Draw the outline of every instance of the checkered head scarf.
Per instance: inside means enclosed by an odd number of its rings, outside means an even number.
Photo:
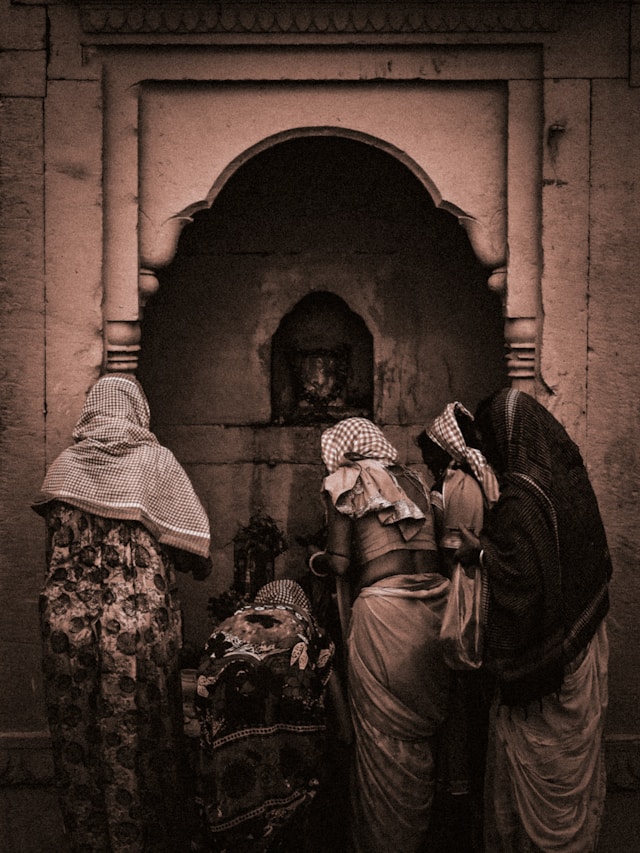
[[[393,464],[398,458],[397,450],[388,442],[380,428],[365,418],[352,417],[341,421],[334,426],[324,431],[321,437],[321,452],[323,461],[330,474],[334,472],[340,467],[361,459],[376,459],[387,465]]]
[[[100,378],[89,391],[73,434],[75,444],[61,453],[49,468],[43,482],[41,499],[34,508],[38,510],[42,503],[54,499],[66,502],[92,513],[112,518],[140,521],[163,543],[206,557],[209,553],[210,535],[208,518],[186,473],[170,451],[161,445],[149,429],[150,417],[148,402],[141,386],[134,377],[123,374],[109,374]]]
[[[426,429],[427,436],[436,444],[449,454],[454,461],[460,464],[468,464],[481,487],[490,506],[499,499],[499,486],[495,473],[480,450],[467,445],[455,416],[456,411],[460,412],[473,420],[471,413],[459,402],[448,403],[443,411]]]
[[[276,579],[261,587],[256,594],[254,601],[254,605],[282,605],[296,608],[307,613],[311,613],[311,606],[308,598],[301,586],[296,582],[290,579]]]
[[[325,431],[321,437],[321,451],[323,460],[329,472],[323,483],[323,487],[339,512],[355,519],[373,512],[383,525],[397,524],[406,540],[411,539],[425,523],[425,515],[418,505],[409,498],[390,469],[397,461],[398,453],[375,424],[365,418],[348,418]]]

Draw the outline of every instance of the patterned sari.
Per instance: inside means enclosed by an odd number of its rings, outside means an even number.
[[[182,623],[176,597],[173,564],[142,524],[99,517],[54,500],[48,506],[47,521],[50,549],[49,568],[41,596],[41,615],[43,624],[45,693],[62,811],[73,853],[172,853],[186,849],[186,831],[180,791],[184,788],[181,702],[177,675]]]
[[[310,616],[310,606],[300,586],[292,581],[279,580],[266,585],[257,595],[254,603],[241,609],[217,626],[206,646],[206,654],[198,670],[196,706],[200,716],[202,733],[198,773],[198,797],[204,830],[199,849],[221,853],[303,850],[304,820],[327,772],[327,740],[324,693],[331,672],[334,647]]]

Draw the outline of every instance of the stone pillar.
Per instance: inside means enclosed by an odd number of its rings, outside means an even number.
[[[139,271],[138,283],[139,319],[135,320],[113,320],[106,317],[105,328],[105,360],[104,369],[108,372],[135,372],[137,368],[140,350],[142,313],[148,299],[158,290],[159,284],[156,271],[142,267]]]
[[[507,232],[508,252],[508,274],[502,277],[504,282],[505,347],[509,378],[513,386],[534,395],[538,372],[541,256],[540,235],[540,181],[541,147],[538,130],[542,127],[541,96],[542,83],[538,80],[510,80],[509,85],[509,101],[507,165],[507,194],[509,215]]]
[[[524,391],[531,391],[536,373],[536,357],[537,317],[528,317],[512,318],[506,317],[505,322],[505,344],[508,375],[511,381],[511,385]]]

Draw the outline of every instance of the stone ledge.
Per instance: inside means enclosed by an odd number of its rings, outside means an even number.
[[[21,733],[0,733],[0,786],[37,785],[49,785],[53,783],[54,773],[50,737],[48,732]]]
[[[611,736],[605,740],[607,776],[607,786],[609,790],[626,791],[640,791],[640,739],[634,735],[628,736]]]
[[[0,786],[28,786],[53,784],[54,774],[49,732],[18,733],[0,733]],[[612,736],[605,739],[607,778],[607,786],[609,791],[640,791],[640,737],[633,735],[627,736]]]

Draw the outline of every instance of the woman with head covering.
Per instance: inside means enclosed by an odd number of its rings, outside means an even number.
[[[355,738],[355,753],[351,788],[351,834],[355,853],[386,853],[390,850],[419,851],[425,842],[434,790],[433,741],[446,712],[450,676],[437,644],[449,583],[440,573],[428,488],[416,470],[397,464],[397,452],[377,426],[363,418],[347,418],[324,432],[321,438],[322,457],[329,474],[323,482],[328,524],[327,551],[311,558],[315,565],[351,579],[355,594],[348,636],[348,687]]]
[[[282,579],[268,583],[258,591],[253,603],[242,607],[217,626],[208,641],[198,672],[196,706],[201,722],[201,744],[198,773],[198,798],[202,815],[203,835],[197,849],[219,853],[259,853],[263,851],[305,851],[306,819],[327,772],[327,725],[324,694],[332,672],[334,646],[313,618],[309,601],[302,588],[295,581]]]
[[[181,639],[181,619],[173,569],[190,570],[200,579],[209,573],[209,522],[188,478],[171,452],[149,430],[150,414],[145,394],[136,379],[130,375],[112,374],[101,377],[90,390],[73,433],[75,444],[61,453],[48,469],[35,510],[46,518],[48,538],[48,570],[41,597],[46,702],[64,821],[73,853],[90,850],[94,853],[175,853],[186,848],[185,805],[182,801],[182,714],[178,662]]]
[[[450,577],[455,550],[462,544],[461,531],[463,526],[478,535],[483,523],[484,509],[494,504],[499,495],[499,488],[495,474],[478,447],[478,438],[475,432],[473,417],[461,403],[455,402],[447,405],[441,414],[433,420],[416,439],[425,463],[436,479],[430,491],[438,528],[438,544],[444,556],[447,572]]]
[[[487,846],[493,851],[593,851],[596,847],[605,791],[602,738],[607,702],[608,647],[604,620],[609,606],[608,584],[612,568],[598,505],[579,451],[560,423],[540,403],[519,390],[503,389],[481,404],[475,416],[485,454],[500,478],[500,498],[488,514],[479,541],[470,538],[457,553],[463,563],[480,561],[488,578],[489,600],[483,660],[497,680],[497,714],[488,763],[486,832]]]
[[[455,671],[453,677],[449,711],[440,740],[438,758],[438,788],[434,833],[440,833],[455,851],[482,850],[482,821],[484,773],[490,691],[485,671]],[[482,528],[485,509],[494,504],[500,494],[495,474],[480,450],[473,417],[459,401],[448,404],[416,439],[424,460],[435,479],[430,493],[435,515],[438,543],[446,573],[451,577],[455,563],[454,554],[463,541],[462,533],[465,529],[478,536]]]

